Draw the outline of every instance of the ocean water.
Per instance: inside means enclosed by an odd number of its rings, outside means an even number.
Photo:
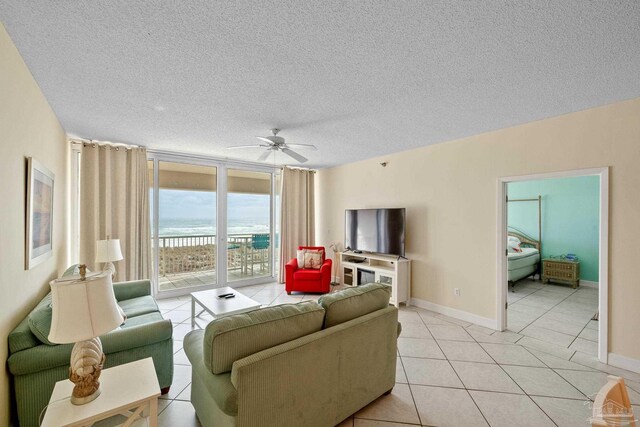
[[[182,237],[189,236],[216,235],[216,229],[215,221],[207,219],[174,219],[160,218],[158,226],[159,237],[178,236]],[[261,218],[243,218],[237,219],[229,218],[227,235],[269,233],[269,225]]]

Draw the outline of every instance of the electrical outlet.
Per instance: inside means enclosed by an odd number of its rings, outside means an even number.
[[[461,294],[460,288],[454,288],[454,295],[456,296],[460,296]]]

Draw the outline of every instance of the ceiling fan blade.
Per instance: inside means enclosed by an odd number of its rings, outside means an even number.
[[[308,159],[301,155],[287,148],[282,148],[282,152],[288,155],[296,160],[301,163],[307,162],[309,160]]]
[[[266,142],[271,145],[273,144],[273,140],[272,142],[270,138],[269,140],[269,137],[256,136],[256,138],[265,142]]]
[[[263,161],[267,159],[271,153],[272,150],[265,150],[259,157],[257,160],[259,161]]]
[[[287,143],[286,145],[289,147],[294,148],[298,148],[307,149],[315,151],[317,151],[317,147],[313,145],[309,144],[297,144],[293,143],[291,144]]]
[[[225,147],[228,149],[238,149],[255,148],[268,147],[265,145],[259,144],[256,144],[252,145],[247,145],[231,146]]]

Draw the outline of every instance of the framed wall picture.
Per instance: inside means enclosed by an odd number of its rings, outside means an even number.
[[[27,160],[27,186],[26,215],[25,269],[30,269],[39,264],[51,256],[52,252],[53,206],[54,174],[30,156]]]

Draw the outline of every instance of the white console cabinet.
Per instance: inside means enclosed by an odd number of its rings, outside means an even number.
[[[392,293],[390,303],[398,307],[401,302],[410,305],[410,297],[411,261],[406,259],[395,256],[366,253],[354,253],[349,251],[340,253],[340,263],[341,281],[343,285],[352,286],[357,286],[364,283],[375,282],[385,284],[392,288]]]

